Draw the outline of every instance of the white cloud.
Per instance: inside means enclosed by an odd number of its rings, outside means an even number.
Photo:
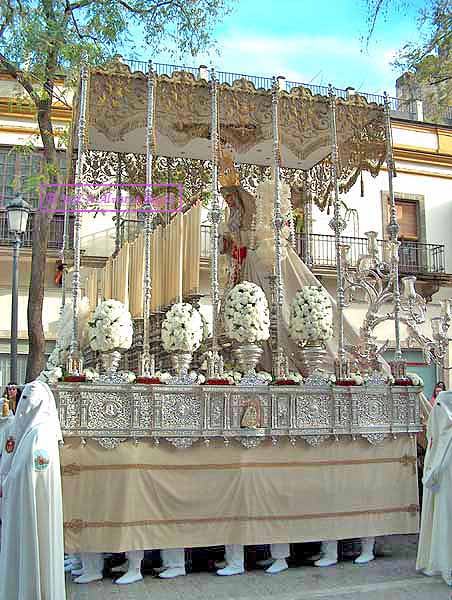
[[[231,72],[258,75],[269,77],[273,75],[284,75],[288,80],[325,85],[331,83],[338,87],[353,86],[369,92],[381,92],[384,87],[393,88],[395,77],[390,64],[395,56],[395,50],[391,48],[374,49],[370,52],[363,52],[359,41],[347,38],[328,36],[267,37],[246,35],[242,32],[230,31],[218,40],[219,55],[197,57],[208,64],[212,63],[217,69]]]

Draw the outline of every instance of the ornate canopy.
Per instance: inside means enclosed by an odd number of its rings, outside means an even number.
[[[281,165],[286,170],[296,170],[290,178],[305,195],[312,197],[321,208],[327,206],[330,189],[329,162],[331,147],[328,97],[313,94],[307,88],[295,87],[289,92],[281,91],[279,103],[279,121],[281,148]],[[116,62],[105,70],[96,70],[90,73],[88,112],[88,149],[95,151],[144,154],[146,145],[146,96],[147,76],[139,72],[132,73],[126,65]],[[154,153],[158,156],[186,158],[205,161],[211,157],[210,129],[210,87],[208,81],[196,78],[191,73],[179,71],[169,75],[156,76]],[[231,85],[224,83],[218,86],[220,140],[233,149],[236,162],[241,166],[240,171],[249,171],[249,164],[263,171],[272,164],[271,91],[256,87],[248,79],[238,79]],[[354,95],[347,99],[337,98],[337,123],[341,189],[345,191],[351,187],[363,168],[376,175],[385,157],[384,108],[358,95]]]

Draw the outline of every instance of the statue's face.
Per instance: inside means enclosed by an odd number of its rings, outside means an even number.
[[[230,208],[236,208],[237,206],[236,193],[232,192],[230,192],[224,196],[225,201]]]

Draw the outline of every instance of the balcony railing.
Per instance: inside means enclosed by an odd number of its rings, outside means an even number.
[[[445,252],[444,245],[436,244],[428,244],[411,241],[402,241],[399,251],[399,269],[401,274],[406,275],[437,274],[445,272]],[[336,268],[335,240],[334,236],[318,234],[312,234],[307,238],[303,236],[296,236],[297,252],[302,259],[306,261],[309,254],[312,258],[313,266],[319,268]],[[342,243],[350,247],[349,254],[351,267],[356,267],[359,257],[367,252],[367,239],[363,238],[343,236]],[[389,259],[390,249],[388,240],[379,240],[380,258]]]
[[[428,275],[445,273],[445,250],[444,245],[436,244],[427,244],[409,241],[402,241],[399,252],[400,266],[400,273],[404,275]],[[336,269],[336,261],[335,240],[334,236],[318,234],[313,234],[309,236],[298,235],[296,239],[296,252],[306,263],[310,254],[314,269]],[[350,247],[349,254],[351,268],[356,267],[359,257],[367,252],[367,238],[343,236],[342,242]],[[210,225],[201,225],[201,258],[207,259],[210,254]],[[380,256],[384,258],[389,258],[389,241],[379,240]]]
[[[60,249],[62,244],[64,224],[64,214],[55,214],[50,224],[50,231],[48,243],[48,249]],[[0,246],[8,246],[12,244],[12,239],[8,231],[7,216],[5,212],[1,210],[0,215]],[[32,234],[34,218],[34,214],[31,213],[28,220],[26,232],[23,237],[22,242],[23,247],[32,247]],[[73,218],[69,218],[69,234],[68,247],[69,249],[73,248]]]

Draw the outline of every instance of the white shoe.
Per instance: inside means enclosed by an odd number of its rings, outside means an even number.
[[[270,566],[266,569],[265,573],[272,575],[277,574],[283,571],[288,569],[287,559],[276,559],[271,566]]]
[[[186,571],[185,567],[169,567],[159,575],[159,578],[166,579],[176,578],[177,577],[186,575]]]
[[[84,574],[84,570],[82,566],[81,568],[77,569],[72,569],[71,572],[72,577],[76,578]]]
[[[240,567],[232,565],[229,565],[224,568],[217,571],[217,575],[221,576],[225,576],[240,575],[244,573],[244,569]]]
[[[354,564],[359,564],[357,565],[366,564],[376,559],[373,553],[363,553],[357,557],[354,561]]]
[[[140,570],[133,570],[127,572],[121,577],[115,581],[116,584],[123,585],[130,584],[143,580],[143,577]]]
[[[338,545],[337,541],[323,541],[321,547],[321,558],[314,562],[314,566],[319,567],[326,567],[335,565],[338,561]]]
[[[79,584],[85,584],[93,582],[102,580],[104,578],[103,577],[102,573],[89,573],[81,575],[74,580],[74,583]]]

